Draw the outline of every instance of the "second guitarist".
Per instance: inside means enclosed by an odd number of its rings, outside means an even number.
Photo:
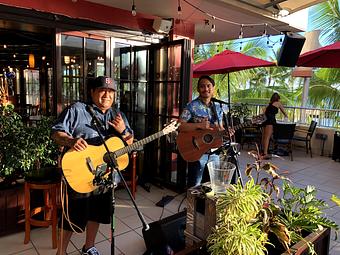
[[[213,130],[213,128],[217,128],[220,130],[224,130],[223,121],[223,110],[219,104],[215,104],[211,99],[214,94],[214,89],[215,81],[209,76],[201,76],[198,81],[197,85],[197,89],[199,96],[195,99],[189,102],[181,114],[179,120],[181,124],[179,128],[179,132],[188,132],[200,129],[202,130],[206,129]],[[209,152],[204,153],[198,161],[188,162],[188,166],[187,187],[192,187],[200,184],[202,180],[204,170],[208,161],[215,160],[219,160],[219,156]]]
[[[89,194],[86,196],[71,196],[72,191],[69,196],[68,203],[69,220],[84,231],[86,227],[86,239],[82,250],[82,254],[91,255],[101,255],[94,245],[100,222],[106,224],[110,224],[110,216],[111,192],[107,192],[100,194]],[[112,107],[116,97],[116,84],[112,78],[101,76],[87,82],[91,92],[91,102],[89,103],[93,108],[94,112],[97,117],[103,124],[100,129],[101,133],[104,137],[115,135],[120,137],[128,144],[132,144],[133,140],[133,133],[124,114]],[[64,110],[59,117],[56,123],[52,128],[52,137],[54,141],[60,145],[68,148],[72,148],[76,151],[82,151],[86,149],[88,144],[97,145],[101,142],[99,135],[92,123],[93,119],[85,103],[77,102]],[[74,229],[70,225],[68,221],[64,220],[62,235],[59,239],[57,255],[65,255],[67,247]]]

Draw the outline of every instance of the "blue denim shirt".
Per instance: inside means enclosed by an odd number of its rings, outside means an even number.
[[[98,133],[93,123],[92,117],[86,108],[87,104],[81,102],[77,102],[66,108],[60,115],[55,123],[52,128],[52,132],[58,131],[62,131],[75,138],[81,138],[85,139],[88,143],[93,145],[97,145],[102,144]],[[133,134],[125,115],[121,112],[115,108],[111,108],[107,110],[105,114],[94,104],[92,104],[93,109],[97,117],[102,123],[103,125],[100,129],[100,133],[106,138],[112,135],[120,136],[113,127],[108,124],[108,122],[114,119],[119,112],[121,115],[129,132]]]
[[[215,104],[214,102],[210,102],[210,105],[208,106],[201,101],[200,98],[196,98],[189,103],[187,105],[180,116],[180,119],[190,123],[196,123],[201,122],[203,118],[208,117],[208,119],[211,125],[215,124],[216,122],[221,124],[222,122],[223,114],[223,110],[220,105],[221,104]],[[216,117],[212,109],[214,103],[217,115]]]

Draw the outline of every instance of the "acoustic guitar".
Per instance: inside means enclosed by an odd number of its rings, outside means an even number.
[[[179,152],[183,159],[189,162],[193,162],[199,160],[203,154],[207,152],[209,149],[222,147],[223,141],[223,137],[228,135],[228,130],[220,130],[216,127],[211,130],[204,130],[200,129],[193,131],[180,131],[177,137],[177,145]],[[255,116],[250,120],[238,125],[233,126],[235,131],[244,127],[250,126],[256,124],[262,124],[266,120],[266,116],[262,113],[261,115]]]
[[[96,146],[92,145],[88,145],[86,149],[80,152],[70,149],[65,153],[62,159],[62,171],[68,183],[75,192],[82,193],[88,193],[94,191],[98,186],[94,185],[94,181],[97,171],[105,171],[107,168],[107,162],[109,162],[109,154],[108,156],[104,145]],[[112,137],[105,141],[110,151],[111,156],[116,159],[119,170],[123,170],[128,166],[129,160],[128,153],[139,148],[144,145],[176,130],[180,124],[175,121],[170,122],[163,130],[127,146],[123,142],[119,137]]]

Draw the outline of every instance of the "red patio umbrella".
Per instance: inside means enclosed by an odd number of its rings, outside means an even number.
[[[339,41],[330,45],[316,49],[317,50],[310,51],[303,54],[299,57],[297,64],[297,66],[312,67],[317,67],[336,68],[340,68],[340,41]]]
[[[202,75],[221,74],[228,73],[228,97],[229,109],[230,107],[230,92],[229,77],[229,73],[232,72],[249,69],[257,67],[262,67],[273,66],[277,65],[275,63],[264,60],[246,55],[241,53],[228,50],[226,50],[206,60],[194,65],[193,70],[194,77],[198,77]]]

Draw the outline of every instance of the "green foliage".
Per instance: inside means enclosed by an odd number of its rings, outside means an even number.
[[[260,255],[265,254],[266,249],[265,246],[267,238],[267,234],[261,231],[258,224],[254,224],[251,220],[259,213],[266,198],[266,194],[261,190],[260,186],[255,185],[254,181],[248,181],[243,189],[242,184],[233,185],[228,189],[226,194],[222,194],[217,201],[217,224],[211,235],[207,239],[210,251],[212,255],[226,254],[227,255]]]
[[[238,104],[234,104],[231,110],[231,112],[233,115],[233,116],[241,118],[246,118],[250,116],[251,112],[252,111],[248,108],[248,104],[244,103],[240,103]]]
[[[50,138],[50,128],[53,120],[52,118],[44,117],[39,122],[36,127],[27,127],[23,122],[21,116],[14,112],[14,108],[13,105],[2,106],[0,108],[0,159],[0,178],[9,181],[30,171],[35,168],[56,165],[58,153],[58,147]]]
[[[303,231],[312,232],[316,230],[321,229],[324,227],[329,227],[338,230],[336,223],[322,216],[324,209],[328,208],[327,204],[322,200],[316,198],[316,191],[315,187],[309,185],[304,188],[300,188],[292,186],[288,183],[284,182],[282,187],[283,193],[283,197],[278,200],[278,204],[282,209],[282,214],[279,216],[281,220],[287,227],[291,231],[296,234],[292,236],[293,242],[299,242],[302,238]]]
[[[251,164],[247,164],[246,171],[246,175],[250,178],[246,183],[244,187],[239,183],[230,187],[225,194],[219,196],[216,203],[217,219],[216,227],[207,239],[209,252],[214,255],[221,254],[245,255],[249,254],[267,254],[266,244],[271,244],[267,237],[270,233],[275,235],[286,251],[290,254],[290,248],[291,244],[303,240],[303,234],[312,232],[325,227],[333,228],[338,231],[336,223],[324,217],[322,211],[328,207],[324,201],[316,198],[316,191],[314,187],[310,186],[303,188],[297,188],[288,183],[290,180],[282,175],[278,174],[278,167],[267,161],[263,161],[258,149],[248,153],[256,160]],[[312,243],[307,243],[311,254],[315,254]],[[281,188],[283,192],[281,199],[280,197]],[[279,179],[282,185],[278,184]]]

